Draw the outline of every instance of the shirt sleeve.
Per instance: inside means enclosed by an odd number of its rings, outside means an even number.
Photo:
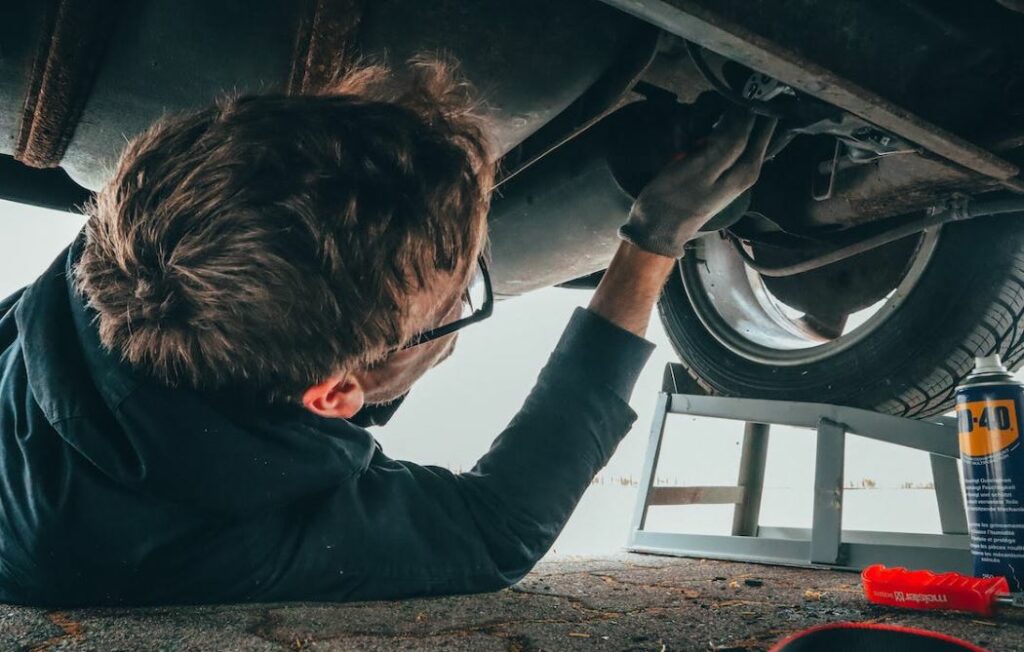
[[[637,417],[627,403],[634,384],[654,345],[581,308],[577,310],[520,411],[470,471],[456,474],[442,467],[392,460],[378,449],[367,468],[342,486],[294,514],[287,540],[279,546],[278,573],[261,584],[267,592],[256,597],[263,599],[316,599],[349,600],[390,599],[420,595],[482,592],[506,587],[520,580],[550,548],[597,472],[603,468]]]
[[[13,342],[19,333],[15,322],[14,308],[17,304],[18,300],[24,292],[24,287],[10,296],[0,301],[0,353]]]

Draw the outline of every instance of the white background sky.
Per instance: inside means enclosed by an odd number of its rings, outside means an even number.
[[[464,330],[456,353],[441,366],[431,371],[418,385],[390,423],[373,431],[390,457],[468,470],[518,409],[555,344],[574,307],[587,303],[592,292],[552,288],[498,303],[493,318]],[[83,221],[80,217],[0,201],[0,296],[5,296],[34,279],[75,236]],[[741,425],[728,422],[673,417],[658,476],[679,479],[682,484],[734,484]],[[665,363],[675,359],[661,324],[654,315],[647,337],[658,346],[638,383],[631,405],[640,417],[601,475],[607,479],[639,476],[656,397]],[[925,454],[852,438],[847,453],[846,479],[874,478],[880,485],[897,486],[904,481],[924,482],[931,479]],[[771,443],[767,485],[810,488],[813,460],[813,439],[810,432],[776,431]],[[586,528],[585,545],[574,549],[589,551],[614,550],[623,542],[629,521],[628,506],[608,516],[596,496],[588,503],[586,498],[573,518],[576,533]]]

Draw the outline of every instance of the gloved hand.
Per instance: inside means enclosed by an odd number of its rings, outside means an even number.
[[[628,220],[619,230],[620,237],[649,252],[673,258],[683,257],[685,243],[695,237],[702,225],[727,206],[756,181],[777,120],[761,117],[737,109],[726,113],[703,145],[683,158],[667,165],[641,192],[632,206]]]

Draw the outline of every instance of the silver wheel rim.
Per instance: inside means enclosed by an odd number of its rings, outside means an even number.
[[[939,239],[940,228],[933,228],[922,233],[903,278],[885,298],[869,308],[850,315],[851,325],[838,338],[828,340],[799,323],[799,315],[771,295],[758,273],[746,265],[729,240],[714,234],[701,238],[680,262],[679,269],[687,296],[701,322],[720,343],[731,351],[754,362],[779,366],[794,366],[817,362],[849,348],[878,330],[903,303],[924,272],[933,255]]]

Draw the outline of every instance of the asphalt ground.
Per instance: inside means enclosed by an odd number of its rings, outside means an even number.
[[[819,624],[843,621],[866,621],[913,626],[949,634],[996,651],[1024,650],[1024,617],[1009,613],[990,620],[969,615],[904,611],[870,605],[863,597],[857,574],[704,560],[624,554],[608,557],[544,560],[517,586],[496,593],[387,602],[259,604],[127,609],[77,609],[56,611],[0,604],[0,650],[39,651],[237,650],[268,651],[301,650],[417,651],[428,650],[525,652],[542,651],[762,651],[790,633]]]

